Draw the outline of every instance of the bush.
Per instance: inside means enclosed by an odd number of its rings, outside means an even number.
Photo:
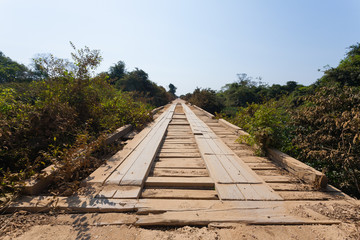
[[[273,147],[288,151],[293,149],[291,142],[291,134],[292,128],[290,124],[289,125],[290,116],[279,102],[274,101],[270,101],[264,104],[251,104],[247,107],[240,108],[233,119],[229,120],[250,134],[247,136],[240,136],[238,141],[246,143],[253,146],[257,144],[260,155],[265,155],[267,147]]]
[[[214,90],[209,89],[204,89],[196,88],[193,93],[187,96],[186,96],[185,100],[189,101],[190,103],[195,105],[213,114],[222,110],[224,106]]]
[[[323,87],[317,90],[315,94],[304,98],[305,104],[296,111],[292,118],[296,128],[294,142],[300,150],[300,158],[319,170],[324,170],[332,183],[337,186],[354,195],[360,196],[360,132],[360,92],[359,88],[349,87]]]
[[[51,61],[46,63],[46,68],[41,66],[43,62],[40,58],[37,62],[40,70],[44,71],[42,76],[48,76],[41,80],[19,85],[0,85],[0,175],[2,179],[1,185],[11,184],[15,181],[26,178],[55,161],[62,161],[60,152],[65,152],[82,136],[86,136],[85,142],[91,142],[104,134],[129,123],[140,129],[144,124],[152,120],[150,110],[145,104],[134,101],[129,93],[120,92],[110,85],[107,76],[92,77],[90,70],[94,69],[101,58],[97,55],[97,51],[85,50],[78,50],[74,57],[76,67],[73,72],[61,67],[61,61],[56,61],[56,71],[51,73],[46,71],[55,69],[51,67]]]

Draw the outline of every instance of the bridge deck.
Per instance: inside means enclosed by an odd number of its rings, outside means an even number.
[[[274,163],[268,158],[255,156],[253,152],[248,146],[235,142],[237,135],[214,119],[209,118],[203,111],[186,105],[182,102],[175,102],[164,109],[161,115],[150,125],[132,139],[125,148],[116,154],[103,166],[90,175],[83,183],[85,187],[80,194],[66,198],[57,198],[57,207],[72,211],[91,212],[109,212],[136,211],[139,215],[135,225],[203,225],[213,222],[244,222],[258,224],[324,224],[339,223],[317,215],[306,218],[292,215],[289,206],[314,203],[318,201],[351,201],[353,200],[330,185],[326,190],[319,191]],[[13,204],[10,209],[46,209],[49,205],[54,203],[54,199],[49,197],[27,197]],[[148,213],[158,213],[153,215]]]

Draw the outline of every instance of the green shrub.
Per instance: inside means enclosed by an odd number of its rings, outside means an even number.
[[[270,101],[264,104],[251,104],[246,107],[240,108],[233,119],[229,120],[249,133],[249,135],[244,135],[239,137],[238,141],[246,143],[253,146],[257,145],[260,156],[266,154],[266,149],[269,147],[273,147],[288,151],[293,148],[291,141],[291,132],[292,128],[289,124],[290,117],[284,107],[280,106],[280,103],[275,101]]]
[[[74,57],[76,68],[72,72],[65,66],[61,67],[62,61],[55,61],[56,67],[51,67],[52,60],[45,63],[41,59],[37,61],[39,69],[43,71],[42,76],[47,76],[41,80],[19,85],[0,85],[0,176],[2,180],[0,186],[8,186],[31,175],[55,161],[62,161],[65,157],[60,153],[66,153],[68,148],[76,152],[73,146],[80,137],[83,145],[94,141],[105,134],[126,124],[131,124],[137,128],[142,128],[144,124],[152,120],[149,108],[143,103],[134,101],[131,94],[118,91],[109,82],[108,77],[104,75],[93,77],[90,71],[94,69],[100,61],[101,57],[96,52],[86,48],[82,50],[78,50]],[[46,72],[55,70],[57,72]]]
[[[304,98],[305,103],[293,114],[292,118],[295,125],[295,134],[294,143],[301,149],[299,158],[319,170],[324,170],[329,178],[332,184],[354,195],[360,196],[360,131],[360,88],[346,87],[341,88],[339,87],[323,87],[317,90],[315,94]]]

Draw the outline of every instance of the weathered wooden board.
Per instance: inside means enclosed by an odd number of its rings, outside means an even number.
[[[246,156],[244,157],[240,157],[240,159],[244,162],[249,164],[249,166],[252,166],[248,163],[271,163],[271,161],[266,158],[262,157],[252,156]]]
[[[150,198],[171,199],[203,199],[214,200],[218,199],[216,191],[212,190],[208,190],[186,189],[176,189],[156,188],[158,189],[150,188],[145,188],[142,193],[141,196],[143,198]]]
[[[221,200],[246,200],[245,196],[243,194],[236,185],[237,184],[221,184],[217,183],[215,187]]]
[[[106,185],[96,196],[96,198],[105,198],[124,199],[136,199],[138,198],[140,193],[141,187],[135,186],[126,186],[110,185]]]
[[[163,116],[157,123],[150,131],[141,142],[132,152],[118,168],[109,176],[105,183],[108,184],[115,184],[128,185],[141,186],[143,182],[145,177],[149,172],[151,163],[155,159],[155,155],[159,147],[161,141],[165,133],[165,131],[174,111],[175,105],[173,104],[164,114]]]
[[[247,209],[227,211],[215,210],[217,211],[208,211],[204,210],[192,211],[166,212],[161,214],[151,215],[140,215],[138,220],[134,225],[143,226],[153,226],[160,225],[177,226],[192,225],[205,226],[212,222],[232,222],[252,224],[268,224],[272,225],[277,224],[285,225],[304,224],[328,223],[330,224],[339,223],[339,221],[321,220],[313,220],[292,216],[284,216],[284,211],[281,209],[262,208],[264,209]]]
[[[164,140],[164,144],[179,144],[177,143],[182,144],[195,144],[195,140],[193,139],[167,139],[169,140]]]
[[[275,149],[268,149],[268,153],[270,158],[278,164],[285,168],[287,170],[301,179],[306,182],[312,184],[316,187],[321,188],[325,188],[327,184],[327,180],[326,176],[322,173],[307,165],[291,157],[290,156]]]
[[[213,178],[216,183],[234,183],[234,181],[231,176],[230,176],[226,170],[218,160],[218,158],[214,155],[204,155],[203,157],[205,161],[207,168],[209,171],[210,176]]]
[[[273,190],[278,191],[314,191],[315,189],[311,185],[299,183],[269,183],[269,185]]]
[[[179,176],[188,177],[196,177],[209,176],[207,170],[205,169],[169,169],[159,168],[155,168],[154,170],[153,168],[152,176],[159,177],[181,177]]]
[[[266,184],[237,184],[237,186],[246,198],[248,200],[263,200],[272,201],[279,200],[283,200],[279,194],[278,194]]]
[[[270,163],[248,163],[250,168],[253,170],[277,170],[278,168],[278,167]]]
[[[118,186],[118,188],[116,192],[112,198],[117,199],[138,199],[140,195],[142,187],[138,186]]]
[[[188,159],[180,161],[156,161],[154,167],[157,168],[174,168],[191,169],[205,169],[205,165],[203,162],[199,161],[188,161]]]
[[[250,167],[241,160],[207,125],[198,118],[195,115],[187,106],[183,104],[184,111],[189,120],[190,126],[195,134],[195,138],[202,156],[210,173],[210,175],[216,183],[216,190],[218,191],[220,199],[237,200],[242,200],[246,199],[251,200],[279,200],[282,198],[274,192],[256,173],[252,171]],[[245,187],[239,183],[249,184],[249,190],[245,188],[241,189],[237,186]],[[260,186],[253,187],[250,184],[255,184]],[[261,190],[261,194],[257,192],[256,189]]]
[[[341,193],[331,192],[308,191],[277,191],[278,194],[285,200],[322,200],[341,199],[345,199],[346,195]]]
[[[164,148],[166,149],[161,148],[160,153],[185,153],[183,152],[190,153],[199,153],[198,149],[194,148],[189,148],[183,149],[185,148]]]
[[[290,183],[299,182],[299,180],[295,178],[288,176],[274,175],[276,176],[267,176],[265,175],[260,177],[266,182],[269,183]]]
[[[188,149],[197,149],[197,146],[194,144],[163,144],[161,148],[162,150],[167,149],[184,149],[186,151]]]
[[[149,177],[146,179],[145,186],[148,187],[214,187],[214,183],[212,179],[209,177]]]
[[[184,152],[160,152],[158,155],[159,158],[200,158],[201,156],[199,152],[186,152],[182,151]]]
[[[283,174],[285,173],[281,170],[277,169],[278,170],[254,170],[254,173],[255,171],[257,175],[262,177],[263,176],[279,176],[286,175],[288,174]]]

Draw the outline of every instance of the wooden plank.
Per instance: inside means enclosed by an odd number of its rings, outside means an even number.
[[[310,185],[298,183],[269,183],[269,185],[273,190],[278,191],[314,191],[315,189]]]
[[[289,176],[282,176],[276,175],[278,176],[261,176],[261,177],[265,182],[270,183],[286,183],[299,182],[299,180]]]
[[[135,186],[126,186],[110,185],[106,185],[96,196],[96,198],[105,198],[124,199],[136,199],[138,198],[140,193],[141,187]]]
[[[248,163],[249,167],[253,170],[277,170],[278,168],[277,166],[271,163]]]
[[[141,213],[148,213],[164,211],[170,211],[209,210],[214,210],[231,211],[235,209],[240,210],[251,209],[272,208],[274,209],[283,207],[284,203],[283,201],[242,201],[244,200],[236,201],[230,201],[208,200],[191,200],[193,201],[178,199],[145,199],[139,198],[137,206]]]
[[[119,186],[115,185],[106,185],[108,186],[104,186],[104,188],[94,197],[99,198],[112,198],[116,192],[118,190],[115,188]]]
[[[238,134],[238,132],[242,130],[241,128],[223,119],[219,119],[219,124],[228,129],[236,134]]]
[[[296,178],[291,176],[290,175],[290,174],[284,170],[276,169],[278,170],[254,170],[254,173],[255,171],[257,175],[262,177],[263,176],[287,176],[291,178]]]
[[[148,187],[214,187],[214,183],[212,179],[209,177],[149,177],[146,179],[145,186]]]
[[[245,149],[241,146],[236,146],[238,147],[231,147],[236,155],[240,157],[240,158],[247,157],[255,156],[255,155],[254,151],[249,149]],[[231,146],[227,143],[225,143],[229,146]]]
[[[132,130],[132,128],[131,124],[127,124],[127,125],[121,127],[115,130],[112,134],[108,135],[107,139],[105,140],[105,144],[109,144],[112,143],[118,139],[124,136]]]
[[[223,165],[219,162],[217,157],[214,155],[204,155],[204,158],[207,168],[209,171],[210,176],[213,178],[216,183],[233,183],[233,180],[226,170],[224,169]]]
[[[277,193],[285,200],[320,200],[345,199],[347,196],[341,193],[328,192],[310,191],[278,191]]]
[[[164,142],[164,144],[195,144],[195,140],[193,139],[165,139]]]
[[[186,152],[187,153],[199,153],[198,149],[194,148],[185,148],[187,149],[181,148],[161,148],[160,153],[182,153]]]
[[[270,201],[279,200],[283,200],[281,196],[278,194],[272,189],[267,185],[265,184],[250,184],[253,186],[251,186],[257,193],[260,197],[259,200],[268,200],[266,201],[272,200]]]
[[[185,135],[174,135],[170,136],[166,136],[165,141],[167,141],[175,139],[188,140],[192,140],[193,138],[193,136]]]
[[[186,152],[182,151],[184,152],[160,152],[157,156],[160,158],[200,158],[201,156],[199,152]]]
[[[161,140],[163,139],[167,126],[169,122],[165,120],[161,125],[156,131],[154,135],[146,146],[144,145],[140,156],[137,157],[133,165],[129,169],[121,180],[119,185],[128,185],[141,186],[145,178],[148,174],[150,170],[151,165],[156,156],[156,154],[160,146]],[[167,117],[167,118],[172,117],[171,111]]]
[[[82,181],[81,185],[83,186],[100,183],[103,184],[109,176],[110,175],[121,165],[126,158],[128,156],[133,152],[137,145],[141,143],[146,135],[150,132],[151,128],[155,123],[154,123],[149,126],[145,128],[130,141],[129,142],[123,149],[119,151],[109,159],[107,160],[106,164],[103,165],[96,170],[91,174],[84,180]]]
[[[260,181],[256,179],[247,179],[245,175],[244,177],[244,171],[241,170],[235,167],[229,160],[228,156],[222,155],[216,155],[216,156],[218,160],[231,178],[232,179],[232,183],[248,183],[254,181],[252,182],[256,183]]]
[[[246,200],[263,200],[261,195],[259,195],[257,191],[252,187],[254,185],[252,184],[238,184],[236,185],[241,192],[244,196]]]
[[[197,148],[196,144],[166,144],[162,145],[161,149],[197,149]]]
[[[270,163],[272,162],[266,158],[262,157],[252,156],[248,156],[244,157],[240,157],[241,160],[246,163]],[[248,165],[251,166],[250,164]]]
[[[181,177],[179,176],[188,177],[196,177],[209,176],[207,170],[205,169],[163,169],[155,168],[154,170],[153,168],[152,176],[157,177]]]
[[[180,211],[165,212],[165,213],[153,215],[139,215],[139,218],[135,225],[142,226],[155,226],[159,225],[166,226],[196,226],[206,226],[212,222],[218,222],[222,223],[227,222],[253,224],[268,224],[272,225],[276,224],[281,225],[307,224],[326,223],[330,224],[339,223],[339,221],[317,220],[308,219],[292,216],[284,216],[284,211],[280,208],[261,208],[259,209],[247,209],[227,211],[216,210]]]
[[[187,126],[190,125],[186,122],[187,123],[177,123],[173,122],[169,124],[172,126]]]
[[[241,192],[236,185],[237,184],[221,184],[217,183],[215,186],[216,189],[219,195],[219,198],[222,200],[244,200],[246,199],[244,195]]]
[[[168,130],[166,134],[166,136],[192,136],[192,132],[189,130],[183,130],[179,131],[181,130],[176,131],[172,130],[170,131]]]
[[[116,192],[112,198],[117,199],[138,199],[140,195],[142,187],[138,186],[118,186]]]
[[[325,188],[327,184],[327,180],[326,176],[322,173],[292,157],[275,149],[268,149],[268,153],[270,158],[284,168],[304,181],[313,185],[318,188]]]
[[[164,112],[161,118],[156,125],[152,127],[150,131],[125,160],[107,179],[105,183],[106,184],[138,185],[139,187],[141,185],[146,175],[150,169],[150,165],[154,158],[157,150],[165,132],[168,123],[172,115],[175,105],[173,105],[165,112]],[[124,179],[124,182],[121,181]]]
[[[172,199],[203,199],[214,200],[218,199],[216,191],[212,190],[208,190],[186,189],[167,189],[163,188],[157,189],[145,188],[142,193],[141,196],[143,198],[151,198]]]
[[[205,165],[203,162],[195,161],[158,161],[156,162],[155,163],[154,168],[173,168],[190,169],[205,169]]]
[[[180,158],[164,158],[158,157],[156,160],[159,162],[177,162],[181,163],[179,162],[188,163],[196,163],[194,162],[199,163],[204,164],[204,163],[203,159],[199,157],[200,158],[186,158],[188,157]]]
[[[236,156],[232,150],[228,147],[219,139],[206,139],[207,143],[211,148],[214,153],[219,155],[218,157],[221,163],[229,174],[233,179],[235,184],[240,182],[245,183],[245,182],[252,183],[261,183],[262,181],[245,163],[241,161],[241,159]]]
[[[218,191],[220,199],[237,200],[241,199],[258,200],[279,200],[282,198],[275,193],[272,189],[268,187],[264,181],[246,164],[215,134],[183,104],[184,111],[188,118],[192,131],[196,131],[199,133],[195,137],[200,152],[206,164],[211,176],[216,181],[216,190]],[[241,189],[236,186],[237,183],[246,183],[249,188],[247,189],[243,187],[246,185],[239,185]],[[259,187],[254,188],[249,183],[256,183]],[[260,192],[256,192],[257,188]]]

